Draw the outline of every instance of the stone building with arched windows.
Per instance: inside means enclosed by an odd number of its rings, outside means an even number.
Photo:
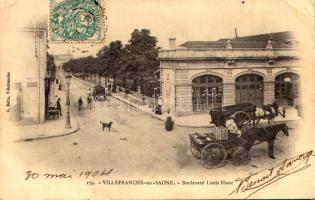
[[[173,115],[182,115],[203,112],[208,112],[209,109],[220,109],[222,106],[248,102],[258,105],[272,103],[274,100],[283,106],[292,106],[299,104],[300,92],[299,59],[298,55],[297,42],[292,32],[279,32],[273,33],[226,39],[222,39],[215,41],[189,41],[175,47],[175,38],[170,38],[170,49],[159,51],[160,67],[161,89],[161,95],[163,99],[163,111],[170,110]]]

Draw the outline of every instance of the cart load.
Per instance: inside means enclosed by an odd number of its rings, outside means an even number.
[[[207,134],[211,139],[212,137],[212,140],[227,140],[228,138],[228,130],[224,127],[213,127],[212,129],[211,127]]]
[[[190,137],[196,142],[194,143],[202,144],[205,140],[207,141],[211,141],[228,140],[228,130],[224,127],[213,127],[212,129],[211,127],[207,133],[201,133],[203,134],[196,132],[195,134],[191,134]]]

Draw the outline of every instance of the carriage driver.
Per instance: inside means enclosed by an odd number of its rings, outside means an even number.
[[[239,139],[241,136],[241,132],[236,124],[235,119],[235,117],[234,116],[230,116],[228,117],[227,117],[225,122],[225,126],[228,130],[230,133],[235,134],[236,134]]]

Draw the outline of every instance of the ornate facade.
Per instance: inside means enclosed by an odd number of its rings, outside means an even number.
[[[159,52],[161,84],[161,93],[163,100],[163,111],[170,110],[172,114],[177,115],[191,114],[197,112],[208,112],[209,109],[219,109],[223,106],[246,102],[251,102],[258,105],[271,103],[275,101],[284,106],[293,106],[299,103],[300,91],[299,83],[300,79],[299,72],[299,64],[297,43],[291,32],[274,33],[227,39],[223,39],[211,42],[197,41],[190,41],[175,47],[175,38],[170,38],[170,50],[163,50]]]

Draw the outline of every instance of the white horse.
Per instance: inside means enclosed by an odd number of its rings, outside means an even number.
[[[257,106],[255,111],[256,121],[257,119],[256,123],[257,123],[261,120],[259,119],[266,119],[268,120],[268,124],[272,123],[270,122],[274,123],[275,119],[275,117],[279,114],[283,117],[285,117],[285,110],[286,109],[282,108],[283,112],[281,114],[280,110],[281,110],[279,106],[277,104],[273,103],[272,105],[268,104],[269,105],[264,105],[261,107]]]
[[[267,115],[274,114],[276,113],[275,109],[272,107],[271,106],[271,111],[265,110],[261,107],[257,106],[256,108],[255,115],[258,116],[262,117]]]

